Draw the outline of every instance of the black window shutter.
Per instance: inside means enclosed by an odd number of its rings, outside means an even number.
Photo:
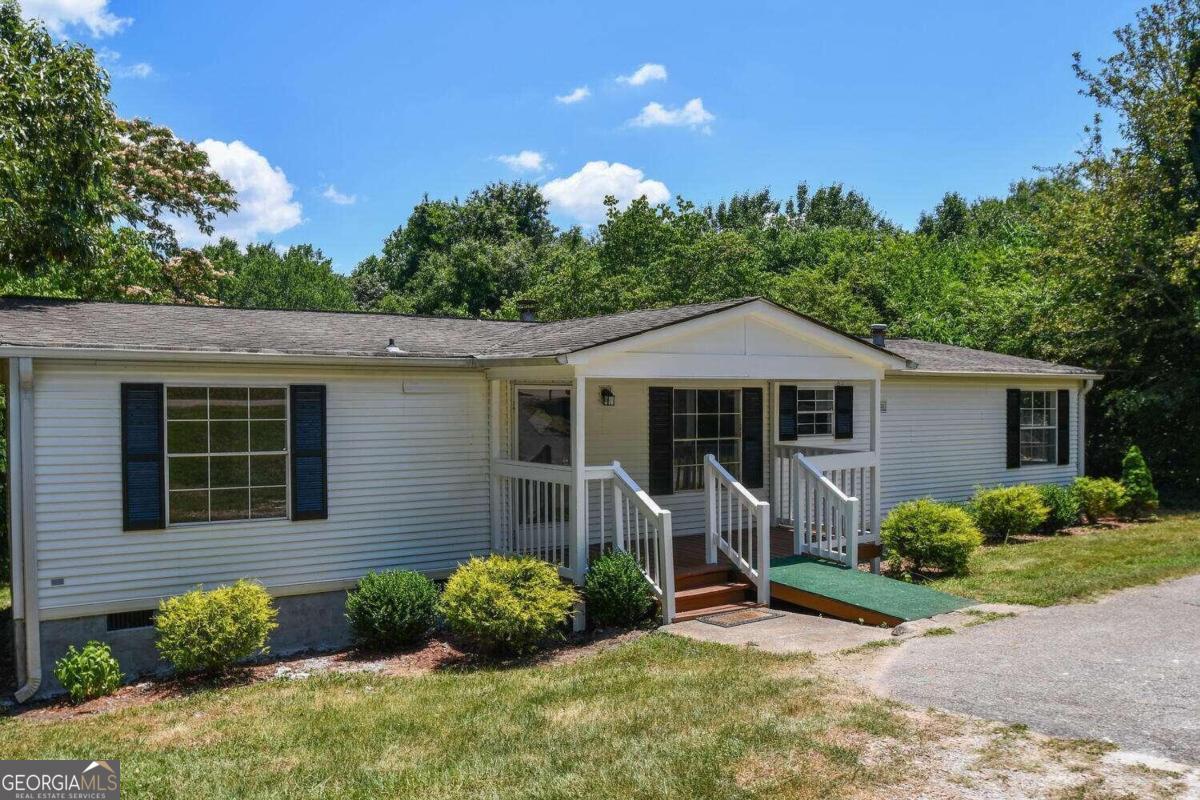
[[[779,390],[778,437],[781,441],[797,440],[797,387],[793,385],[780,385]]]
[[[741,482],[748,488],[761,488],[763,484],[763,390],[759,388],[743,388],[742,393],[742,469]]]
[[[1070,464],[1069,436],[1070,428],[1070,395],[1068,390],[1063,389],[1057,391],[1057,464],[1062,465]]]
[[[1021,459],[1020,448],[1020,431],[1021,391],[1017,389],[1006,389],[1006,465],[1008,469],[1019,468]]]
[[[649,494],[654,495],[673,494],[673,390],[669,387],[649,387]]]
[[[327,519],[326,412],[326,388],[322,385],[292,385],[290,389],[292,504],[292,518],[296,520]]]
[[[121,388],[122,451],[123,529],[127,531],[160,529],[165,527],[163,399],[164,389],[162,384],[132,384],[122,383]]]
[[[835,399],[834,404],[834,439],[848,439],[853,438],[853,386],[836,386],[834,390]]]

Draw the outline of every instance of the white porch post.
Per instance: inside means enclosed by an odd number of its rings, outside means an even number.
[[[488,381],[489,389],[489,452],[490,458],[489,467],[490,489],[491,535],[491,552],[500,552],[504,544],[502,540],[501,513],[500,479],[494,472],[495,463],[500,457],[501,445],[500,381],[492,378]]]
[[[871,516],[872,534],[882,547],[880,528],[881,522],[881,424],[882,382],[880,378],[876,378],[873,385],[872,422],[871,432],[872,440],[872,448],[875,454],[875,467],[873,471],[871,506]],[[872,572],[879,574],[881,566],[881,558],[877,555],[872,561]]]
[[[573,561],[575,582],[582,586],[588,567],[588,528],[585,441],[586,429],[585,420],[586,394],[586,378],[576,375],[573,384],[571,399],[571,418],[572,478],[573,498],[571,508],[574,531]]]

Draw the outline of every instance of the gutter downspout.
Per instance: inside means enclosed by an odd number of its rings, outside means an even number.
[[[14,543],[14,556],[18,555],[17,538],[21,542],[19,563],[14,557],[14,628],[18,622],[16,602],[18,579],[22,590],[22,616],[20,628],[24,641],[24,681],[15,694],[16,701],[24,703],[36,694],[42,684],[42,665],[40,647],[40,626],[37,584],[37,557],[34,530],[33,391],[34,387],[32,358],[23,357],[10,361],[10,389],[15,386],[17,390],[15,394],[10,391],[10,471],[17,481],[14,496],[19,503],[15,502],[10,513],[11,533]]]
[[[1085,475],[1086,428],[1086,397],[1096,382],[1092,379],[1086,379],[1078,393],[1077,406],[1077,411],[1079,422],[1079,449],[1077,469],[1077,473],[1080,477]]]

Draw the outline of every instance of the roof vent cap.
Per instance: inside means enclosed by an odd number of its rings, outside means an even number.
[[[396,345],[394,338],[389,338],[388,344],[386,349],[389,354],[396,355],[401,355],[405,352]]]
[[[885,324],[878,323],[870,325],[872,344],[877,347],[884,347],[886,343],[886,333],[888,326]]]

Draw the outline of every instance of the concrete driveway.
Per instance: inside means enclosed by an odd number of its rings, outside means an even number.
[[[1025,725],[1042,732],[1060,736],[1111,740],[1125,749],[1166,757],[1183,763],[1200,764],[1200,575],[1153,586],[1127,590],[1095,602],[1032,610],[1017,617],[959,630],[955,635],[916,639],[893,651],[876,678],[877,689],[918,706],[939,708]]]

